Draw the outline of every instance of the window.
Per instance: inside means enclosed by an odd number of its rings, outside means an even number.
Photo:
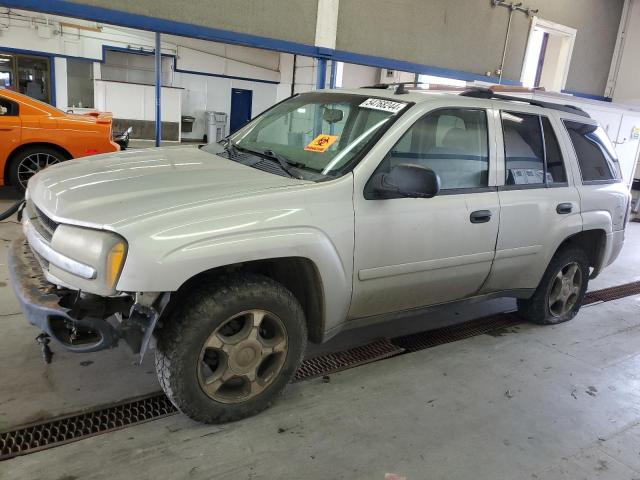
[[[566,183],[567,179],[563,160],[558,141],[548,118],[536,115],[513,112],[501,112],[505,154],[505,185],[532,185],[561,184]]]
[[[0,116],[18,116],[19,110],[18,104],[9,100],[0,97]]]
[[[564,163],[558,140],[548,118],[546,117],[542,117],[546,157],[547,177],[547,181],[550,183],[567,183],[567,178]]]
[[[69,58],[67,61],[67,79],[68,101],[68,106],[74,108],[94,108],[94,90],[93,63],[90,61]]]
[[[581,172],[583,182],[596,182],[600,181],[609,182],[616,180],[621,179],[621,173],[617,158],[612,144],[603,129],[599,126],[564,120],[564,124],[567,129],[577,157]]]
[[[286,159],[314,180],[326,176],[336,177],[344,174],[409,106],[407,102],[370,98],[360,95],[332,93],[306,93],[289,98],[263,113],[232,135],[230,139],[245,157],[254,157],[246,159],[247,164],[255,164],[255,156],[262,157],[267,150]],[[219,145],[211,144],[201,149],[206,152],[221,154]],[[384,111],[376,102],[387,104]]]
[[[49,58],[29,55],[21,55],[0,52],[0,86],[16,91],[49,104],[51,95],[50,74],[50,62]]]
[[[115,51],[106,49],[104,56],[104,62],[101,68],[101,79],[103,80],[151,85],[155,85],[155,60],[153,55],[140,53]],[[162,55],[161,82],[163,86],[171,86],[172,82],[173,58]]]
[[[442,190],[484,187],[488,185],[488,170],[489,166],[487,120],[485,111],[476,109],[443,109],[427,114],[415,123],[392,149],[378,168],[377,172],[388,172],[395,166],[401,164],[412,164],[432,169],[440,178]]]

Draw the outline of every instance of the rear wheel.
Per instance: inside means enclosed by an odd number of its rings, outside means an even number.
[[[303,311],[297,299],[279,283],[259,275],[237,275],[200,287],[185,298],[163,321],[164,327],[157,332],[156,368],[160,382],[167,395],[178,409],[195,420],[207,423],[216,423],[237,420],[254,414],[268,407],[292,378],[302,358],[306,345],[307,332]]]
[[[11,159],[9,165],[9,180],[11,184],[23,191],[26,190],[28,180],[41,170],[51,165],[67,160],[67,157],[57,150],[44,146],[32,146],[23,149],[14,154]]]
[[[578,312],[582,304],[587,289],[589,277],[589,261],[583,250],[575,247],[569,247],[561,250],[553,257],[541,281],[534,294],[530,299],[518,300],[518,312],[527,320],[540,324],[558,324],[572,319]]]

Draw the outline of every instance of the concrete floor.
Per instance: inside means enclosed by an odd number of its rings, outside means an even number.
[[[484,335],[356,368],[331,376],[330,384],[315,380],[290,385],[277,405],[257,417],[221,426],[202,426],[178,415],[35,454],[0,463],[0,479],[79,479],[156,478],[235,479],[314,478],[383,479],[386,473],[396,473],[411,479],[640,479],[640,296],[585,307],[574,321],[553,328],[523,324],[497,336]],[[16,223],[0,223],[0,366],[0,430],[30,421],[158,390],[150,355],[139,367],[125,347],[83,356],[58,351],[51,366],[43,365],[33,339],[37,332],[26,324],[8,285],[5,261],[7,241],[20,233]],[[514,308],[511,300],[498,300],[406,321],[347,332],[312,354],[329,349],[337,349],[382,336],[392,336]],[[640,224],[631,223],[622,257],[590,285],[592,290],[640,279]],[[0,200],[0,211],[10,202]]]

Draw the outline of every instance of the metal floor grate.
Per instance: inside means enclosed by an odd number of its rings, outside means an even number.
[[[363,346],[354,347],[350,349],[305,360],[295,374],[295,381],[306,379],[337,372],[346,369],[351,368],[387,358],[401,353],[405,350],[386,339],[382,339]]]
[[[638,281],[602,289],[589,292],[585,295],[584,303],[585,305],[597,302],[606,302],[638,294],[640,294],[640,281]]]
[[[104,433],[175,414],[177,410],[163,393],[156,393],[148,396],[125,401],[112,405],[100,407],[73,415],[48,420],[20,427],[4,432],[0,432],[0,461],[73,442]],[[389,339],[382,339],[366,345],[305,360],[297,371],[293,381],[299,381],[344,370],[404,353],[412,352],[492,332],[497,332],[516,325],[522,321],[513,313],[502,313],[459,324]],[[590,292],[585,296],[585,304],[608,301],[632,295],[640,294],[640,281]]]
[[[0,433],[0,460],[5,460],[16,456],[39,451],[129,426],[168,416],[177,413],[176,409],[164,394],[152,394],[152,395],[123,402],[105,407],[100,407],[83,413],[61,417],[43,422],[32,424],[6,432]]]
[[[393,339],[390,341],[409,352],[414,352],[444,344],[453,342],[513,326],[523,322],[515,314],[509,313],[502,313],[469,321],[464,323],[399,337]]]

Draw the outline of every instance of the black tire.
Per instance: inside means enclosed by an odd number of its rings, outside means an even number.
[[[28,159],[36,155],[40,155],[40,163],[45,164],[48,157],[50,164],[59,163],[68,160],[68,157],[58,150],[45,146],[34,145],[22,149],[11,156],[8,167],[8,176],[10,184],[21,191],[25,190],[24,176],[20,171],[20,166],[29,162],[29,168],[38,171],[45,167],[36,169],[35,166]]]
[[[517,300],[518,313],[527,320],[537,324],[550,325],[565,322],[575,317],[581,307],[588,286],[589,274],[589,260],[582,249],[575,247],[566,247],[557,252],[550,262],[533,296],[528,299],[521,299]],[[561,275],[563,270],[571,264],[575,264],[580,271],[581,283],[572,306],[561,314],[554,314],[550,306],[550,296],[557,275]]]
[[[155,363],[159,382],[169,399],[180,411],[196,421],[207,423],[220,423],[238,420],[256,414],[269,407],[293,377],[304,355],[307,339],[307,331],[304,313],[300,304],[290,291],[277,282],[265,276],[253,274],[239,274],[221,278],[210,283],[198,286],[179,300],[179,304],[169,310],[168,317],[162,320],[162,328],[156,332],[157,344]],[[287,345],[284,362],[279,372],[275,375],[268,386],[256,396],[237,403],[223,403],[215,400],[205,393],[200,383],[199,363],[202,349],[214,331],[233,316],[251,309],[264,309],[277,315],[286,329]]]

